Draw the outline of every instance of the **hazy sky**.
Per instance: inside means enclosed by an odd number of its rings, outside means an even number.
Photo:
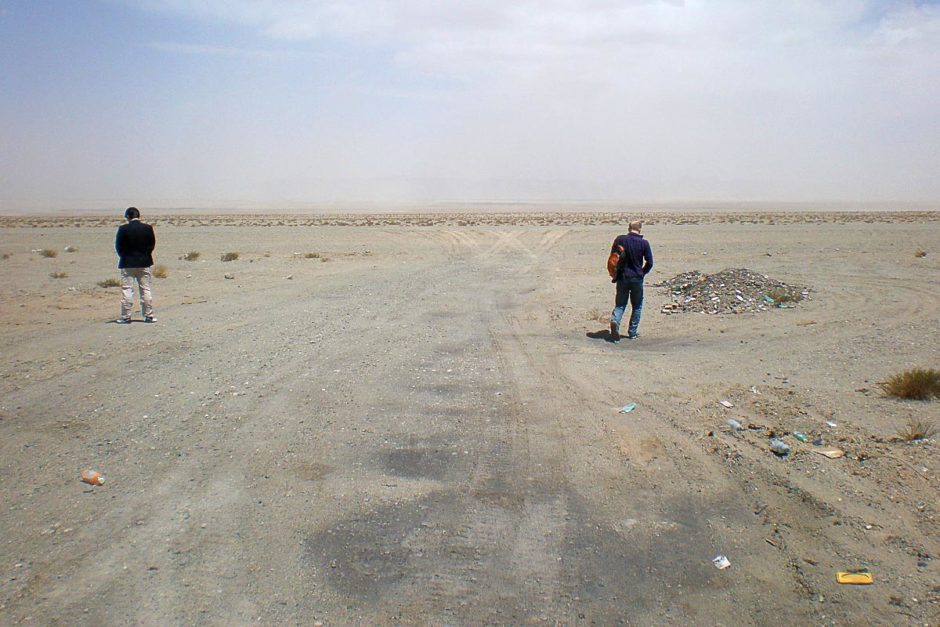
[[[694,201],[698,200],[909,201],[940,202],[940,1],[790,0],[401,0],[0,0],[0,209],[139,205],[148,207],[352,201],[521,200]]]

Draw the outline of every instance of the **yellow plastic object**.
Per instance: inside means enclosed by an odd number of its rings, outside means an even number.
[[[837,582],[841,584],[863,585],[874,584],[873,577],[869,570],[864,569],[841,571],[837,572]]]

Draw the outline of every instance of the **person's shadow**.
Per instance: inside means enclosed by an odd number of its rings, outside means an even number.
[[[587,332],[586,336],[591,339],[597,339],[606,341],[612,343],[618,342],[613,337],[608,329],[602,329],[604,330],[593,332]]]

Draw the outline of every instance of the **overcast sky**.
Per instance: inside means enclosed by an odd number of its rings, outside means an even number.
[[[528,0],[0,0],[0,210],[136,205],[151,207],[261,205],[337,201],[482,201],[486,200],[670,202],[677,201],[940,201],[940,2],[841,0]]]

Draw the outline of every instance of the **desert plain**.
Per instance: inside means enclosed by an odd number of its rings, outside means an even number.
[[[0,624],[518,624],[741,625],[745,624],[940,625],[940,465],[937,436],[909,441],[901,436],[909,422],[940,424],[940,402],[886,398],[879,383],[907,368],[940,368],[940,212],[841,212],[593,214],[554,213],[314,216],[173,214],[142,211],[157,233],[156,261],[167,273],[153,282],[157,324],[116,325],[120,290],[97,285],[118,275],[112,241],[122,211],[110,216],[0,217],[0,399]],[[690,270],[711,273],[741,267],[808,290],[792,308],[730,314],[661,313],[674,295],[655,284]],[[610,342],[606,332],[614,292],[604,266],[611,242],[633,216],[642,218],[655,255],[638,341]],[[839,585],[837,571],[869,568],[873,585]],[[790,454],[780,458],[767,448],[772,434],[790,444]],[[78,481],[86,467],[107,477],[100,487]],[[837,447],[846,454],[833,460],[817,453],[819,446]],[[720,554],[732,565],[720,571],[711,560]]]

